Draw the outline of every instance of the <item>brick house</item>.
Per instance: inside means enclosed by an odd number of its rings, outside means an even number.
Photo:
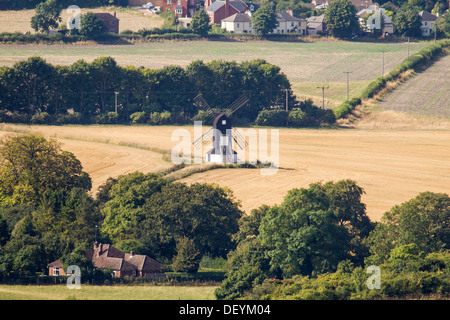
[[[119,278],[124,276],[149,277],[160,272],[163,266],[159,263],[145,255],[139,255],[132,252],[128,253],[123,252],[109,244],[104,244],[95,242],[93,250],[88,250],[86,254],[96,268],[103,269],[111,269],[114,277],[118,277]],[[62,263],[59,259],[48,264],[49,272],[50,276],[66,275],[64,271]]]
[[[113,16],[109,13],[94,13],[102,22],[106,28],[108,33],[109,32],[119,34],[119,20],[116,16],[116,12],[114,12]]]
[[[210,0],[206,0],[204,5],[206,13],[209,15],[212,24],[221,24],[222,20],[231,16],[237,13],[245,13],[248,9],[247,5],[243,2],[239,0],[217,0],[213,2]]]
[[[192,17],[194,14],[196,10],[197,6],[197,0],[163,0],[161,4],[162,4],[162,11],[164,12],[168,10],[169,10],[177,16],[180,17]]]

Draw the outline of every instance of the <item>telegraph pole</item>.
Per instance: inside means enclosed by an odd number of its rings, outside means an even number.
[[[322,106],[322,108],[325,109],[324,104],[324,90],[330,87],[326,86],[328,87],[322,86],[322,87],[318,87],[316,88],[321,88],[322,90],[322,103],[323,101]]]
[[[385,76],[384,75],[384,51],[382,51],[382,70],[381,77]]]
[[[347,102],[349,99],[349,74],[353,72],[346,71],[344,72],[342,72],[346,74],[347,78]]]
[[[118,112],[117,99],[119,92],[114,92],[115,94],[115,107],[116,119],[116,123],[117,125],[118,117]]]
[[[287,89],[283,89],[285,90],[286,100],[286,111],[287,115],[286,120],[286,128],[288,125],[288,111],[289,113],[288,106],[288,93],[290,90],[286,88]]]
[[[410,55],[410,39],[408,36],[408,48],[407,46],[408,50],[408,59]]]

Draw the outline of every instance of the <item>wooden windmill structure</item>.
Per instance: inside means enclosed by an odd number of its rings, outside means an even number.
[[[213,147],[206,154],[206,162],[229,164],[237,163],[237,153],[233,149],[232,141],[235,141],[239,148],[244,149],[248,144],[243,136],[231,125],[230,116],[249,101],[245,93],[241,96],[230,105],[225,112],[217,114],[213,111],[205,100],[201,93],[194,98],[194,104],[199,108],[205,111],[209,118],[213,120],[213,127],[207,131],[199,138],[193,142],[195,148],[199,149],[208,144],[212,141]]]

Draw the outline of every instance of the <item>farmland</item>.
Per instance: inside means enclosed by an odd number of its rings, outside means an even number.
[[[101,300],[174,300],[178,299],[187,300],[210,300],[214,299],[214,286],[183,286],[179,287],[169,286],[96,286],[82,285],[80,290],[69,290],[66,285],[37,286],[13,285],[0,285],[0,300]]]
[[[444,80],[448,75],[448,70],[450,70],[450,55],[446,55],[435,62],[432,66],[421,72],[408,81],[402,84],[386,97],[378,106],[383,109],[430,116],[450,117],[450,82]],[[416,94],[411,94],[413,92]]]
[[[88,8],[82,9],[83,13],[88,12],[92,12],[96,13],[101,12],[107,12],[112,14],[116,11],[117,16],[120,20],[119,28],[119,32],[126,30],[137,31],[143,28],[151,28],[160,27],[163,23],[163,19],[156,15],[147,16],[135,10],[115,7],[99,7],[101,8],[86,9]],[[34,32],[30,22],[32,17],[35,13],[35,10],[24,10],[16,11],[10,10],[12,11],[0,11],[0,32]],[[61,23],[65,23],[70,15],[63,10],[61,17],[63,21]]]
[[[413,129],[368,130],[364,129],[337,129],[333,130],[313,129],[279,129],[279,171],[273,175],[261,175],[260,169],[217,169],[191,175],[180,180],[185,183],[206,182],[228,187],[233,191],[236,198],[242,202],[242,208],[247,213],[263,204],[271,205],[281,203],[288,190],[295,188],[306,187],[312,182],[346,179],[353,179],[366,191],[362,201],[367,204],[367,212],[371,219],[378,220],[382,214],[393,206],[408,200],[423,191],[428,191],[449,193],[450,165],[450,131],[435,129],[421,130]],[[95,189],[109,177],[134,171],[152,172],[171,167],[172,163],[163,160],[163,151],[169,152],[177,143],[170,140],[175,129],[187,129],[193,138],[193,126],[35,126],[1,125],[1,133],[14,132],[38,132],[48,137],[55,137],[63,143],[63,149],[73,152],[93,179]],[[261,162],[268,158],[260,157]],[[241,128],[243,133],[248,129]]]
[[[101,56],[111,56],[122,66],[131,65],[152,68],[161,68],[167,65],[178,65],[185,67],[194,60],[199,59],[206,62],[214,59],[233,60],[240,62],[260,58],[280,67],[282,72],[286,74],[296,95],[301,99],[311,98],[318,103],[322,103],[322,91],[319,87],[323,86],[328,87],[325,91],[325,105],[330,106],[335,106],[346,100],[346,75],[344,71],[352,72],[349,76],[349,90],[350,96],[359,96],[369,82],[381,74],[384,53],[384,70],[386,74],[407,57],[407,43],[371,43],[344,41],[323,40],[310,42],[248,41],[199,41],[138,43],[131,45],[97,45],[93,44],[75,45],[3,45],[0,54],[0,65],[10,66],[19,61],[24,60],[31,56],[42,56],[48,63],[63,65],[69,65],[80,59],[90,62]],[[416,52],[427,45],[427,42],[410,43],[410,53]]]

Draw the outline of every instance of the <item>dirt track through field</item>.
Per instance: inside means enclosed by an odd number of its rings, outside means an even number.
[[[353,179],[366,191],[362,201],[367,204],[367,212],[372,219],[378,220],[382,214],[393,206],[413,198],[420,192],[427,191],[450,193],[450,130],[410,130],[393,129],[389,130],[341,129],[335,130],[279,129],[279,162],[280,168],[275,175],[261,175],[260,169],[216,169],[192,175],[180,180],[187,183],[202,182],[213,183],[228,187],[233,191],[236,198],[242,201],[242,207],[247,213],[263,204],[279,204],[290,189],[304,187],[318,181],[336,181],[342,179]],[[80,160],[94,181],[96,188],[109,177],[136,171],[150,172],[170,167],[172,164],[163,160],[161,153],[149,151],[143,148],[154,148],[168,151],[178,143],[171,140],[172,133],[177,129],[187,129],[193,137],[193,126],[180,127],[164,126],[159,127],[143,126],[21,126],[3,125],[0,129],[4,131],[18,130],[23,131],[34,131],[57,138],[63,142],[63,149],[73,152]],[[259,157],[262,162],[269,158]],[[133,144],[137,147],[124,146]]]

